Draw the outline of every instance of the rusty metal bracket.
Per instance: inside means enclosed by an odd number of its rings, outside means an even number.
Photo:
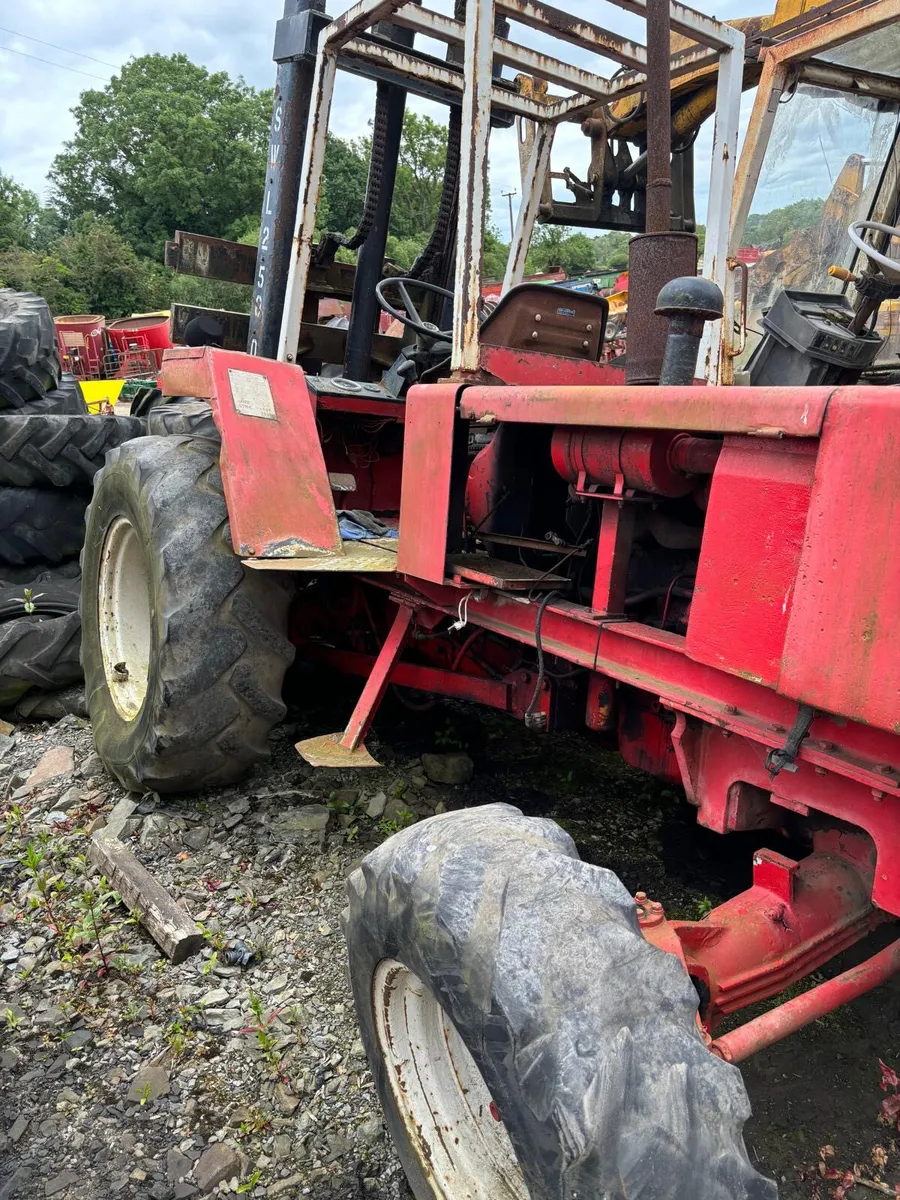
[[[770,777],[774,779],[782,769],[794,774],[797,770],[796,759],[801,743],[807,736],[816,712],[814,708],[805,704],[799,704],[796,717],[783,747],[770,750],[767,755],[765,765]]]

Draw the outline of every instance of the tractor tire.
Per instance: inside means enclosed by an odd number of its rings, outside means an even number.
[[[148,434],[163,436],[181,435],[210,438],[217,442],[221,440],[219,431],[215,424],[210,405],[203,401],[187,397],[151,409],[147,417]]]
[[[42,397],[26,401],[22,406],[15,411],[15,415],[87,415],[89,411],[77,379],[72,374],[63,374],[58,387],[48,392]],[[3,415],[10,414],[9,409]]]
[[[23,566],[27,564],[59,564],[80,554],[84,541],[85,519],[88,497],[86,493],[32,488],[0,487],[0,564]]]
[[[146,425],[141,419],[122,416],[7,415],[0,412],[0,485],[56,487],[88,486],[104,463],[108,451],[126,441],[142,436]]]
[[[0,288],[0,407],[20,408],[25,402],[44,397],[58,386],[61,374],[54,323],[46,302],[33,294]]]
[[[145,437],[116,448],[95,480],[82,562],[83,660],[87,699],[96,748],[107,769],[131,791],[174,792],[233,783],[269,756],[268,733],[283,717],[282,682],[295,651],[286,637],[289,592],[279,579],[245,568],[233,552],[216,446],[200,438]]]
[[[58,690],[82,679],[80,657],[81,635],[81,620],[77,610],[64,616],[43,618],[36,615],[20,617],[0,624],[0,707],[6,708],[14,704],[31,689]]]
[[[698,995],[681,963],[642,938],[633,899],[612,872],[581,862],[569,836],[552,821],[526,818],[512,806],[497,804],[434,817],[398,834],[373,851],[348,878],[349,907],[344,916],[351,978],[362,1037],[393,1141],[417,1200],[446,1200],[459,1196],[529,1200],[775,1200],[776,1185],[755,1172],[748,1159],[740,1132],[751,1111],[740,1072],[708,1051],[696,1026]]]

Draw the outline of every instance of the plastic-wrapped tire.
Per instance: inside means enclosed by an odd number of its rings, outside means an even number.
[[[245,568],[232,550],[217,447],[201,438],[145,437],[114,449],[95,481],[82,560],[83,660],[87,698],[96,749],[109,771],[131,790],[173,792],[232,783],[269,755],[268,732],[285,714],[280,688],[295,651],[286,636],[290,593],[279,577]]]
[[[347,880],[349,906],[344,918],[353,990],[362,1036],[389,1129],[417,1200],[447,1200],[459,1196],[512,1200],[775,1200],[777,1186],[754,1171],[743,1146],[742,1127],[751,1110],[739,1070],[709,1053],[696,1027],[698,996],[681,963],[642,938],[633,899],[612,872],[581,862],[569,836],[551,821],[527,818],[510,805],[496,805],[434,817],[396,835],[372,852]]]
[[[25,415],[87,415],[89,411],[77,379],[72,374],[63,374],[58,387],[47,392],[44,396],[24,402],[20,408],[14,410],[16,414]],[[6,410],[8,414],[12,410]]]
[[[33,687],[56,691],[82,679],[80,658],[81,624],[79,613],[74,611],[65,616],[45,618],[34,615],[6,621],[0,624],[0,707],[7,707],[14,704]]]
[[[153,435],[166,436],[179,435],[204,437],[219,441],[220,433],[215,424],[210,405],[201,400],[186,397],[151,409],[147,416],[148,434]]]
[[[42,398],[58,386],[61,374],[54,323],[46,302],[33,294],[6,288],[0,290],[0,406],[18,408],[27,401]]]
[[[127,441],[143,435],[146,427],[141,419],[124,416],[7,415],[0,412],[0,485],[56,487],[88,486],[104,463],[109,450]]]
[[[86,493],[32,488],[0,487],[0,564],[19,566],[30,564],[59,564],[80,554],[84,541],[85,519],[88,497]]]

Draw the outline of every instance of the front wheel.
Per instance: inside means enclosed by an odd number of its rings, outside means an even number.
[[[83,660],[87,702],[97,750],[108,770],[131,790],[168,792],[218,786],[235,781],[268,755],[268,732],[285,714],[280,692],[285,672],[294,655],[286,634],[289,594],[279,579],[245,568],[233,552],[216,446],[199,438],[147,437],[130,441],[112,451],[95,479],[94,495],[89,509],[82,565]]]
[[[613,873],[580,861],[570,837],[551,821],[526,818],[509,805],[492,806],[434,817],[395,836],[371,853],[348,879],[349,908],[344,916],[354,996],[363,1039],[389,1129],[417,1200],[768,1200],[777,1197],[775,1184],[756,1173],[747,1158],[741,1131],[750,1109],[740,1072],[709,1053],[696,1027],[697,995],[680,962],[645,942],[637,923],[633,899]]]

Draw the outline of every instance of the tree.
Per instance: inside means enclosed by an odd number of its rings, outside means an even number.
[[[369,152],[364,142],[358,143],[329,134],[327,139],[317,222],[317,228],[331,232],[346,233],[357,228],[363,213],[367,186]]]
[[[617,231],[611,231],[593,238],[595,250],[595,260],[598,266],[620,269],[626,268],[628,263],[628,247],[632,236],[628,233]]]
[[[436,222],[446,165],[447,147],[447,130],[425,115],[418,114],[407,109],[404,116],[400,153],[394,191],[390,229],[395,236],[404,238],[423,233],[430,234]]]
[[[35,225],[40,211],[40,207],[37,196],[32,192],[20,186],[11,178],[0,173],[0,251],[15,247],[26,247],[31,244]]]
[[[568,276],[577,275],[593,268],[597,263],[595,240],[582,233],[567,233],[566,228],[558,225],[544,225],[536,227],[526,261],[526,272],[531,273],[541,273],[560,266]]]
[[[745,244],[769,247],[780,247],[787,243],[794,231],[811,228],[819,224],[823,217],[825,202],[822,198],[807,198],[766,213],[752,213],[747,218],[743,240]]]
[[[106,219],[141,253],[159,260],[164,241],[178,228],[201,231],[212,236],[228,236],[234,223],[261,207],[272,93],[258,91],[222,72],[212,74],[182,54],[166,56],[154,54],[130,60],[103,90],[85,90],[74,110],[76,134],[54,161],[50,174],[55,200],[68,223],[89,210]]]

